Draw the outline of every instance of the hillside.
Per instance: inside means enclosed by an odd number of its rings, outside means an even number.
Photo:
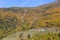
[[[54,39],[57,40],[55,39],[60,40],[59,34],[60,36],[60,30],[57,28],[42,28],[40,29],[31,29],[27,31],[20,31],[10,35],[5,38],[1,39],[4,40],[49,40],[47,39],[54,40]],[[53,30],[53,31],[52,32],[52,30]],[[56,30],[57,30],[57,31],[56,32]]]
[[[56,4],[56,2],[48,4],[47,4],[40,6],[32,8],[22,8],[18,7],[4,8],[0,8],[0,39],[5,37],[16,32],[21,31],[27,31],[33,29],[46,28],[60,28],[60,6]]]

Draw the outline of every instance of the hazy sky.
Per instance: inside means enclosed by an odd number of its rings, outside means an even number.
[[[0,0],[0,7],[33,7],[37,6],[48,3],[56,1],[54,0]]]

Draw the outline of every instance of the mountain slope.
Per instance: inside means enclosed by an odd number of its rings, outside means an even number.
[[[37,39],[38,37],[37,37],[39,33],[40,34],[40,36],[39,36],[39,40],[42,39],[43,40],[44,38],[43,37],[42,38],[40,37],[42,33],[43,36],[45,34],[49,35],[50,32],[50,35],[53,37],[55,34],[57,34],[56,37],[58,37],[58,35],[60,31],[59,28],[41,28],[41,29],[32,29],[27,31],[20,31],[8,36],[6,38],[4,38],[2,40],[34,40],[32,38],[34,38],[36,36]],[[47,39],[48,36],[44,36]],[[56,39],[55,36],[54,39]],[[30,38],[28,36],[30,36]],[[57,38],[58,40],[59,38]],[[54,34],[54,35],[51,34]],[[56,30],[58,30],[56,31]],[[38,40],[36,39],[36,40]],[[37,36],[36,35],[37,35]]]
[[[44,5],[38,7],[32,8],[21,8],[17,7],[5,8],[0,8],[0,33],[1,31],[0,35],[0,39],[5,37],[18,31],[28,31],[26,30],[37,28],[35,29],[44,28],[52,28],[52,27],[56,28],[60,28],[60,6],[56,4],[56,2],[55,2],[53,3],[52,3]]]

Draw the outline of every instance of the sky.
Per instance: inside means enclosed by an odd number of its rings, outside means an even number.
[[[56,1],[54,0],[0,0],[0,8],[5,7],[34,7],[38,6],[49,3]]]

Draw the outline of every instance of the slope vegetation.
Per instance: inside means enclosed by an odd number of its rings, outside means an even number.
[[[54,2],[54,3],[43,5],[38,7],[32,8],[22,8],[18,7],[4,8],[0,8],[0,39],[5,37],[9,35],[18,31],[28,31],[26,30],[37,28],[35,29],[42,28],[54,28],[52,27],[56,28],[60,28],[60,6],[58,5]]]

